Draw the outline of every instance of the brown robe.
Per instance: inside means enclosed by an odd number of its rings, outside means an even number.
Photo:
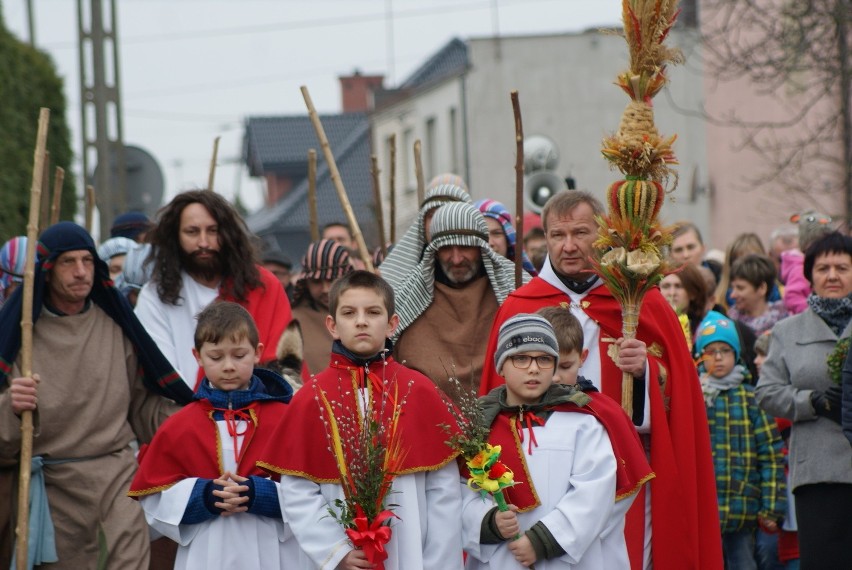
[[[478,392],[490,329],[499,306],[487,276],[481,276],[460,289],[436,282],[434,286],[434,299],[428,307],[402,334],[396,343],[394,355],[399,362],[426,375],[440,388],[450,395],[448,376],[454,372],[463,384]]]
[[[325,324],[328,310],[316,310],[310,307],[309,302],[303,302],[292,309],[293,318],[299,321],[304,343],[304,359],[311,374],[317,374],[329,366],[332,344],[334,339]]]
[[[59,562],[48,566],[55,569],[95,570],[100,562],[105,568],[142,569],[149,567],[149,533],[140,505],[125,495],[137,467],[131,441],[149,442],[156,428],[178,408],[175,404],[148,391],[137,376],[138,368],[135,352],[118,325],[94,304],[81,314],[59,317],[43,313],[35,324],[33,339],[33,371],[40,376],[32,454],[49,460],[68,459],[73,461],[45,466],[44,472],[47,494],[56,533],[56,545]],[[8,383],[0,387],[0,464],[9,465],[17,462],[21,442],[20,419],[12,413]],[[10,378],[21,376],[19,356]],[[2,542],[14,540],[13,536],[3,535]]]

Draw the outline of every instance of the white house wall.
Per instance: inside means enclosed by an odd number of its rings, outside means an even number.
[[[423,141],[425,179],[444,172],[456,172],[467,179],[473,198],[494,198],[513,208],[515,180],[515,143],[510,91],[519,90],[525,136],[546,135],[557,143],[561,157],[557,174],[574,177],[578,186],[603,199],[606,187],[621,176],[610,169],[600,153],[602,137],[618,128],[622,112],[629,99],[612,81],[627,65],[627,46],[621,37],[594,32],[577,34],[472,39],[467,41],[471,66],[465,77],[454,77],[371,115],[374,151],[379,158],[383,196],[387,205],[388,155],[386,139],[394,132],[397,136],[397,238],[411,224],[417,209],[411,148],[403,149],[403,139]],[[686,45],[687,65],[670,69],[671,86],[655,99],[656,120],[661,134],[679,134],[674,148],[680,161],[680,184],[662,210],[665,223],[691,218],[705,234],[710,226],[707,195],[701,194],[707,180],[705,128],[698,111],[701,107],[703,86],[699,58],[693,56],[692,35],[674,32],[672,40]],[[427,157],[427,122],[433,119],[435,157]],[[451,135],[450,116],[454,111],[457,125]]]
[[[573,176],[578,188],[590,191],[603,200],[607,186],[620,178],[620,173],[611,170],[600,153],[602,137],[617,130],[628,96],[612,83],[627,64],[627,46],[620,36],[595,32],[546,36],[473,39],[468,42],[472,68],[466,79],[470,140],[470,185],[475,198],[491,197],[511,206],[515,203],[515,154],[514,127],[510,96],[512,89],[519,92],[525,136],[544,135],[556,141],[561,156],[557,171],[560,176]],[[666,223],[690,218],[705,232],[709,225],[706,200],[700,193],[707,176],[704,122],[693,114],[701,107],[702,81],[696,58],[690,58],[687,65],[670,69],[671,86],[654,100],[656,121],[661,134],[679,134],[674,149],[680,161],[680,184],[661,211]],[[691,36],[675,33],[674,40],[690,45]],[[694,113],[689,115],[677,109],[687,109]]]
[[[465,176],[462,110],[461,79],[451,78],[399,103],[371,115],[373,149],[379,160],[381,189],[386,207],[385,215],[386,225],[390,223],[387,211],[390,163],[388,139],[392,134],[396,134],[396,169],[397,237],[409,227],[417,212],[416,187],[413,146],[415,140],[421,140],[421,154],[426,184],[433,177],[441,173],[452,172]],[[450,127],[455,121],[455,129]]]

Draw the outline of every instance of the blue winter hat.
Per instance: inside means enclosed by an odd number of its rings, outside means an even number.
[[[123,237],[135,240],[139,234],[152,228],[154,224],[147,215],[141,212],[134,212],[130,211],[122,214],[116,217],[110,230],[110,238]]]
[[[730,319],[712,310],[699,325],[695,347],[697,352],[702,352],[710,344],[714,342],[723,342],[734,348],[735,360],[739,360],[741,350],[739,336],[734,322]]]

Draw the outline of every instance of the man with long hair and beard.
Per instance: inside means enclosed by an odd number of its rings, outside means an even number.
[[[192,353],[197,314],[212,302],[225,300],[239,303],[251,313],[258,327],[264,349],[261,362],[273,361],[279,338],[292,317],[290,305],[285,293],[276,277],[257,263],[257,256],[244,222],[231,204],[218,194],[205,190],[194,190],[181,193],[159,212],[159,220],[149,239],[153,249],[146,263],[151,264],[152,278],[140,291],[135,313],[164,354],[192,389],[197,386],[199,366]]]

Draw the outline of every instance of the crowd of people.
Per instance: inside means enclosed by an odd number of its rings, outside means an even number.
[[[677,223],[667,253],[675,270],[645,296],[635,338],[622,338],[622,307],[591,268],[602,205],[594,195],[574,189],[557,193],[543,206],[539,225],[518,237],[508,208],[492,199],[473,201],[462,178],[444,174],[431,182],[415,221],[399,241],[373,256],[376,273],[365,271],[348,224],[330,222],[297,264],[275,246],[257,241],[229,201],[207,190],[184,191],[161,209],[155,222],[135,211],[116,218],[110,237],[97,246],[82,226],[62,221],[40,233],[33,286],[32,375],[22,372],[21,324],[27,237],[12,238],[0,250],[0,493],[10,499],[0,503],[0,566],[14,559],[19,464],[22,446],[21,414],[34,414],[28,566],[49,568],[492,569],[797,569],[845,567],[852,529],[852,372],[841,341],[852,334],[852,238],[831,229],[826,216],[807,211],[771,235],[768,247],[752,232],[732,238],[725,252],[706,251],[699,229],[687,220]],[[377,426],[396,434],[392,480],[375,519],[342,510],[355,491],[344,476],[360,467],[340,460],[345,447],[358,445],[345,428]],[[465,431],[458,414],[468,418],[500,454],[500,464],[514,481],[498,497],[470,490],[476,467],[456,444]],[[633,388],[632,408],[621,408],[624,382]]]

